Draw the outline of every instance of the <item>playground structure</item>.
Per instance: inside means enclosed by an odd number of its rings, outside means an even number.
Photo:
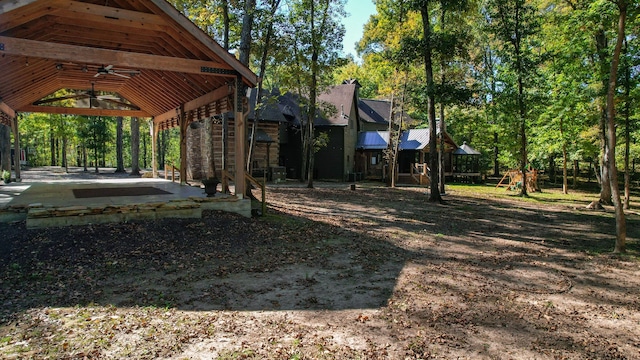
[[[520,189],[522,186],[523,178],[521,170],[509,170],[503,177],[500,182],[496,186],[496,188],[501,187],[506,187],[507,190],[513,190]],[[534,169],[529,169],[526,174],[526,188],[527,192],[535,192],[540,190],[538,183],[538,170]],[[508,184],[504,181],[508,178]]]

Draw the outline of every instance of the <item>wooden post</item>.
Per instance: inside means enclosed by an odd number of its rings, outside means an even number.
[[[20,160],[21,156],[20,145],[20,139],[18,125],[18,116],[16,115],[12,120],[13,129],[14,135],[14,159],[15,163],[14,166],[16,179],[17,183],[21,181],[21,167]]]
[[[158,175],[158,171],[157,152],[157,140],[158,136],[159,128],[152,119],[150,123],[151,146],[152,153],[151,157],[152,169],[152,177],[157,179]]]
[[[184,111],[184,105],[182,105],[177,109],[178,113],[178,118],[180,129],[180,167],[179,171],[180,175],[180,185],[186,185],[187,165],[187,151],[186,147],[187,119],[186,115]]]
[[[246,127],[243,109],[243,101],[245,96],[244,91],[245,88],[242,82],[242,77],[237,74],[235,84],[235,119],[234,123],[235,143],[235,194],[239,200],[244,198],[246,185],[245,181]]]

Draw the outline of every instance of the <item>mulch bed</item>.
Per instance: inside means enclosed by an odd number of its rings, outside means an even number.
[[[74,198],[84,198],[107,197],[132,196],[137,196],[160,195],[171,194],[170,192],[153,187],[146,186],[148,187],[133,187],[101,188],[79,189],[73,189]]]

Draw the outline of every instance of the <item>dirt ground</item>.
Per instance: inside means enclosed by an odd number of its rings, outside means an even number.
[[[582,209],[595,195],[562,202],[562,195],[522,200],[485,186],[450,186],[445,205],[428,203],[424,188],[387,188],[365,183],[352,192],[345,183],[313,189],[291,186],[273,186],[268,189],[269,211],[264,217],[250,219],[212,211],[199,220],[181,219],[26,231],[24,223],[0,224],[0,358],[74,359],[78,358],[199,359],[640,359],[640,215],[628,214],[628,255],[611,255],[615,231],[612,211],[595,212]]]

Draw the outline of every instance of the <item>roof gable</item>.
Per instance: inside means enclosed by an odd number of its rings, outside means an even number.
[[[319,96],[319,101],[329,104],[333,107],[330,114],[327,118],[318,118],[315,125],[320,126],[346,126],[349,124],[351,111],[356,101],[358,83],[347,83],[332,87],[324,93]]]
[[[400,138],[399,149],[402,150],[423,150],[429,145],[430,141],[430,129],[429,128],[425,129],[411,129],[403,131]],[[450,144],[456,150],[458,147],[445,130],[444,139],[446,143]],[[440,134],[440,129],[436,129],[436,134]]]
[[[35,102],[62,89],[86,91],[92,89],[119,94],[141,109],[141,113],[150,116],[163,114],[200,97],[199,104],[208,100],[217,100],[231,95],[222,91],[212,94],[214,90],[221,89],[239,76],[246,85],[253,86],[258,80],[254,74],[165,0],[110,0],[105,7],[105,0],[26,0],[20,1],[0,1],[0,105],[19,111],[39,110]],[[114,73],[100,72],[110,65]],[[140,72],[134,76],[126,76],[132,72]]]

